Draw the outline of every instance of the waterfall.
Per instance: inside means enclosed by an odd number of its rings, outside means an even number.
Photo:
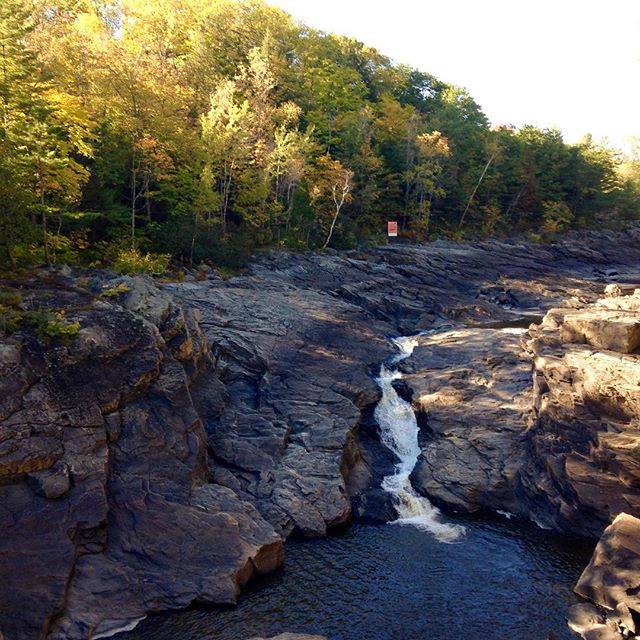
[[[401,398],[393,387],[393,381],[403,377],[394,366],[411,355],[419,340],[419,336],[409,336],[392,339],[399,352],[390,361],[390,366],[382,365],[380,374],[376,381],[383,393],[374,414],[380,429],[382,443],[396,454],[400,461],[395,466],[394,473],[385,477],[382,482],[382,488],[393,496],[398,518],[394,523],[411,525],[432,533],[440,542],[453,542],[463,535],[465,531],[464,526],[442,523],[440,511],[430,503],[428,499],[418,495],[411,484],[410,475],[417,461],[420,451],[418,443],[418,429],[416,417],[411,404]]]

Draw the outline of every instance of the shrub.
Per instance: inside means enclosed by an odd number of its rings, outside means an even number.
[[[22,320],[22,313],[19,308],[22,299],[19,293],[9,290],[0,290],[0,333],[11,334],[18,330]]]
[[[227,280],[240,275],[243,271],[243,269],[225,265],[221,265],[217,267],[217,271],[220,276],[223,280]]]
[[[65,341],[74,336],[79,332],[80,328],[79,322],[69,322],[65,317],[64,312],[60,311],[52,315],[45,312],[43,317],[37,321],[35,328],[39,338],[44,341],[57,340]]]
[[[530,231],[528,235],[531,242],[536,244],[540,244],[544,241],[541,235],[537,233],[531,232]]]
[[[11,334],[19,330],[22,320],[22,313],[16,310],[0,306],[0,334]]]
[[[4,307],[17,308],[20,304],[22,300],[22,296],[18,292],[4,289],[6,290],[0,290],[0,307]]]
[[[76,335],[80,329],[79,321],[70,322],[66,319],[64,311],[51,312],[45,309],[36,309],[38,310],[23,312],[21,320],[21,324],[31,326],[35,331],[39,339],[46,343],[56,340],[66,342],[70,338]]]
[[[19,308],[21,297],[17,292],[2,290],[0,294],[0,333],[12,334],[28,326],[32,327],[40,340],[47,343],[55,340],[66,341],[77,334],[80,329],[80,325],[78,321],[70,322],[66,319],[64,311],[52,312],[48,310],[41,309],[26,311]]]
[[[159,275],[165,272],[169,264],[170,258],[169,254],[162,254],[142,253],[135,249],[124,249],[119,252],[114,263],[114,269],[117,273],[124,274],[141,274]]]
[[[567,204],[561,201],[545,201],[542,206],[543,208],[543,230],[550,233],[556,233],[564,231],[570,226],[574,218],[572,211]]]

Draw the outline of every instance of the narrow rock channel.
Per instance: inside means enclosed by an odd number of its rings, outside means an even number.
[[[385,476],[382,482],[382,488],[393,496],[398,518],[395,523],[412,525],[431,533],[441,542],[454,542],[464,534],[465,530],[463,526],[444,523],[439,510],[426,498],[418,495],[411,484],[410,476],[415,466],[421,451],[418,441],[418,425],[412,404],[400,397],[392,383],[403,376],[397,369],[396,365],[411,355],[418,342],[418,336],[408,336],[392,339],[399,352],[386,364],[382,364],[380,374],[376,380],[381,390],[381,397],[374,414],[380,429],[381,440],[399,459],[393,474]]]

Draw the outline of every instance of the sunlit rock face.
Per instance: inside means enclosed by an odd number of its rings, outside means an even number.
[[[549,312],[542,323],[531,331],[526,346],[534,362],[534,406],[537,418],[528,436],[529,455],[522,477],[526,492],[539,506],[537,517],[547,525],[597,537],[620,511],[640,516],[640,357],[637,353],[640,322],[640,294],[612,296],[580,309],[556,309]]]
[[[541,526],[596,538],[620,511],[640,516],[640,359],[636,337],[640,321],[640,295],[630,286],[607,287],[607,297],[598,301],[566,300],[565,306],[550,310],[541,323],[524,328],[475,327],[446,330],[419,336],[413,354],[401,363],[405,393],[410,397],[421,424],[421,453],[412,475],[413,487],[440,507],[460,511],[498,510],[532,520]]]
[[[525,432],[531,421],[531,364],[520,343],[524,329],[496,328],[465,328],[423,337],[411,357],[402,366],[422,428],[422,452],[412,478],[415,487],[438,505],[464,512],[473,512],[483,509],[499,510],[527,517],[527,507],[519,499],[516,492],[518,472],[523,463]]]
[[[602,638],[614,640],[625,638],[637,638],[640,628],[637,623],[640,615],[640,519],[621,512],[604,532],[597,545],[590,563],[585,569],[574,589],[577,594],[593,603],[575,605],[569,612],[569,627],[587,640],[594,638]]]

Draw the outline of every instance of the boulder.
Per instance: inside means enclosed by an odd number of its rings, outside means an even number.
[[[625,636],[615,620],[610,619],[599,609],[593,605],[585,603],[574,605],[569,609],[567,622],[570,629],[585,640],[623,640]]]
[[[640,347],[640,314],[633,312],[624,312],[600,309],[593,311],[588,309],[581,311],[564,314],[561,337],[565,342],[586,343],[598,349],[613,351],[620,353],[632,353]]]
[[[590,562],[581,575],[575,588],[577,594],[609,610],[615,610],[621,603],[631,611],[640,614],[640,519],[621,512],[604,532],[597,545]]]
[[[604,290],[605,297],[620,297],[623,293],[622,289],[620,285],[616,283],[612,283],[607,285]]]
[[[637,637],[637,622],[640,609],[640,519],[621,512],[604,532],[597,545],[590,562],[581,575],[574,589],[577,594],[594,603],[574,605],[569,611],[568,622],[570,628],[586,640],[618,640]]]
[[[28,474],[28,481],[35,493],[44,497],[51,499],[59,498],[65,495],[69,491],[70,487],[69,470],[66,464],[57,462],[51,469],[43,471]]]

